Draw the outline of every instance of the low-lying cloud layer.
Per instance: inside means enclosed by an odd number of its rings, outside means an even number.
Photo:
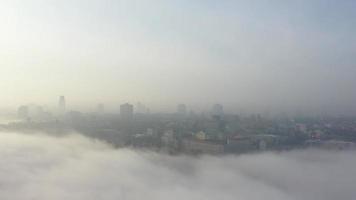
[[[356,156],[355,152],[328,152],[312,150],[283,153],[267,153],[251,155],[217,157],[205,156],[198,158],[183,156],[171,157],[166,155],[122,149],[117,150],[104,143],[77,135],[58,138],[44,135],[28,135],[16,133],[0,133],[0,200],[7,200],[98,200],[143,199],[150,200],[171,199],[192,199],[197,200],[222,199],[227,200],[238,199],[261,200],[259,199],[287,200],[291,199],[316,200],[355,199],[356,195]]]

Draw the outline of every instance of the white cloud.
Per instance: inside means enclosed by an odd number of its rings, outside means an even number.
[[[206,200],[213,199],[260,199],[287,200],[291,199],[316,200],[353,199],[356,194],[354,187],[356,183],[356,155],[352,152],[299,151],[283,153],[269,153],[250,155],[217,157],[209,156],[198,157],[178,156],[174,157],[153,153],[136,151],[125,149],[114,149],[105,143],[90,139],[76,134],[63,137],[54,137],[41,134],[30,135],[15,133],[0,133],[0,200],[24,200],[34,199],[39,200],[56,199],[77,200],[145,199],[149,200],[170,199],[202,199]]]

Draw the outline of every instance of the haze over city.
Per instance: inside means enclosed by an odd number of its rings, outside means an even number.
[[[0,35],[1,95],[1,108],[9,107],[16,108],[19,104],[38,103],[49,106],[56,106],[58,95],[65,95],[73,109],[91,109],[98,103],[105,103],[108,107],[117,109],[120,103],[129,102],[144,102],[157,112],[172,111],[177,103],[184,103],[198,110],[208,108],[215,103],[221,103],[234,112],[245,110],[253,112],[295,112],[296,110],[345,114],[355,114],[356,91],[354,90],[355,82],[355,55],[356,50],[355,29],[356,18],[354,10],[356,6],[354,1],[269,1],[265,0],[257,1],[158,1],[153,2],[125,0],[86,1],[2,0],[0,11],[1,30]]]
[[[178,199],[203,200],[352,200],[356,199],[356,89],[356,0],[295,0],[153,0],[0,0],[0,200],[173,200]]]

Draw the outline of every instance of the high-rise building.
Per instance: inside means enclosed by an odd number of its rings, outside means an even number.
[[[177,114],[182,115],[186,115],[187,111],[186,105],[184,104],[181,104],[177,105]]]
[[[219,104],[215,104],[214,106],[213,104],[212,110],[212,114],[213,116],[217,116],[222,117],[224,114],[223,106]]]
[[[66,104],[65,97],[64,96],[60,96],[59,98],[58,109],[59,107],[59,112],[62,114],[64,114],[66,110]]]
[[[29,110],[28,106],[23,106],[25,105],[21,106],[18,108],[18,110],[17,114],[19,118],[26,119],[29,117]]]
[[[124,103],[126,104],[122,104],[120,107],[120,115],[122,119],[124,119],[128,120],[133,118],[133,105],[132,105],[128,103]]]
[[[105,110],[104,104],[98,104],[97,107],[97,112],[98,114],[102,114],[106,111]]]

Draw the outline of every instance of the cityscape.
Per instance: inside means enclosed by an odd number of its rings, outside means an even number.
[[[223,105],[219,104],[212,105],[211,110],[200,113],[196,113],[188,108],[185,104],[178,104],[174,113],[154,113],[142,103],[133,104],[127,103],[121,104],[117,113],[105,110],[104,104],[98,104],[95,112],[86,113],[73,110],[67,110],[67,102],[65,96],[59,96],[57,110],[52,112],[34,104],[19,106],[17,113],[17,120],[1,125],[2,130],[10,131],[43,132],[58,135],[64,135],[71,132],[78,132],[92,138],[102,140],[118,148],[132,148],[144,150],[149,150],[171,154],[236,154],[266,151],[286,151],[295,149],[312,148],[335,150],[351,150],[356,148],[356,118],[347,116],[320,116],[313,117],[300,115],[296,116],[281,115],[277,116],[264,116],[259,114],[242,115],[225,113]]]
[[[313,200],[356,200],[356,0],[222,0],[0,0],[0,200]]]

